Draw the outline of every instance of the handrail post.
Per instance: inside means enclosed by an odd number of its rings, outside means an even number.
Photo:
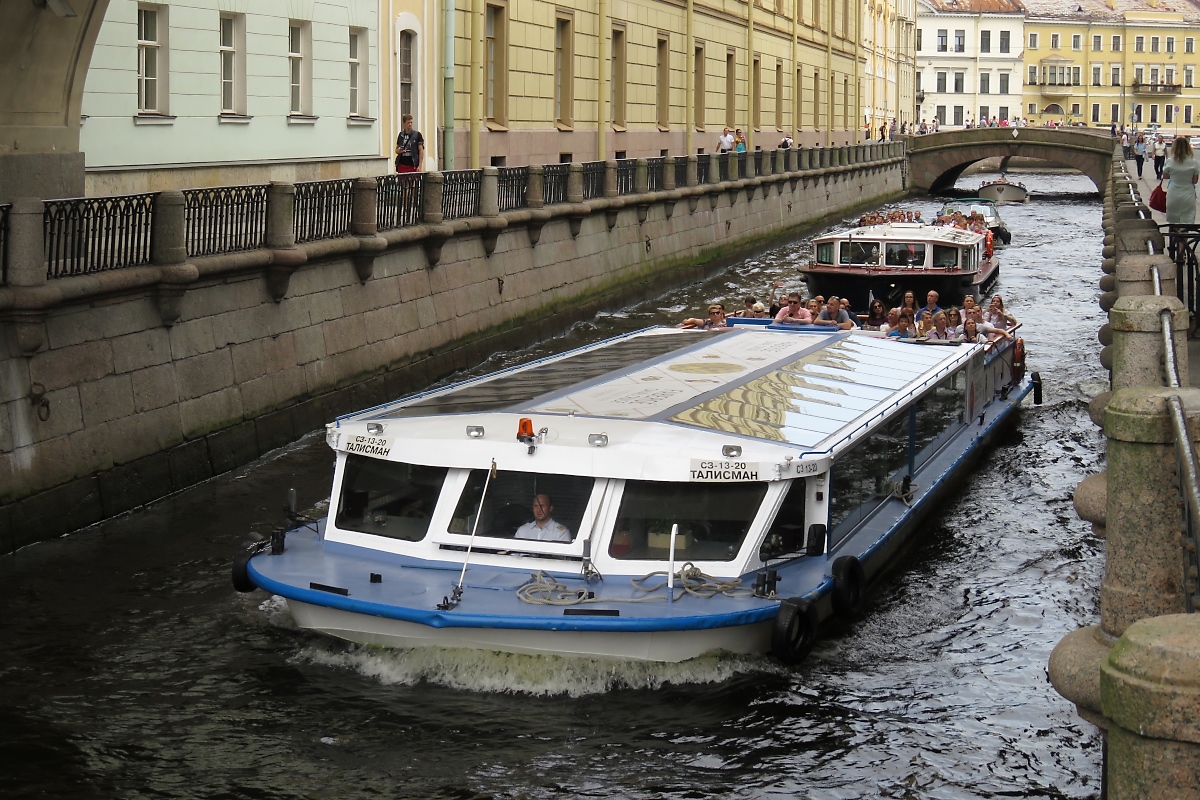
[[[663,175],[662,188],[665,190],[673,190],[677,188],[676,181],[676,157],[667,155],[663,160]]]
[[[494,166],[486,166],[482,168],[480,191],[480,201],[479,210],[482,217],[489,218],[499,216],[499,199],[498,168]]]
[[[614,197],[618,196],[618,177],[617,175],[618,165],[616,160],[605,160],[605,168],[603,188],[603,197]]]
[[[582,163],[576,162],[569,163],[567,186],[567,203],[582,203],[584,198],[584,168]]]
[[[646,194],[649,190],[649,172],[647,158],[637,158],[635,162],[634,175],[634,194]]]
[[[378,231],[378,181],[374,178],[361,177],[354,180],[353,188],[351,220],[351,234],[357,236],[374,236]]]
[[[535,209],[543,208],[545,204],[544,186],[545,182],[545,166],[538,164],[530,164],[527,168],[526,204],[528,208]]]
[[[686,174],[686,185],[690,187],[698,185],[698,166],[699,156],[694,154],[687,156],[688,164]]]
[[[46,285],[48,279],[45,255],[45,206],[40,198],[21,197],[12,199],[9,213],[8,246],[8,285],[15,287],[33,287]]]
[[[268,188],[267,211],[267,227],[265,241],[266,247],[270,249],[285,249],[295,247],[294,217],[295,213],[295,187],[293,183],[272,181]]]
[[[440,224],[445,220],[442,209],[444,182],[444,175],[438,171],[425,172],[422,184],[422,216],[424,223],[433,225]]]

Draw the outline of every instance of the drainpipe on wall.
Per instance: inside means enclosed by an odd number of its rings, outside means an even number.
[[[610,123],[611,109],[610,105],[612,73],[611,44],[611,26],[609,18],[608,0],[599,0],[598,7],[599,25],[598,38],[599,88],[597,102],[597,160],[607,160],[606,130]]]
[[[853,34],[855,43],[854,50],[854,74],[853,78],[854,100],[852,104],[847,101],[846,105],[853,109],[861,109],[861,85],[860,68],[861,46],[861,24],[862,10],[855,4],[851,4],[849,8],[857,8],[859,12],[854,15],[854,25]],[[859,110],[854,112],[852,144],[857,144],[860,140],[860,130],[857,125],[857,117]],[[851,120],[847,118],[846,123],[848,129],[851,125]]]
[[[686,21],[685,48],[685,128],[684,157],[688,156],[693,153],[694,133],[696,127],[695,88],[695,65],[694,28],[693,22],[694,8],[694,0],[687,0],[685,8]]]
[[[469,167],[474,170],[480,168],[481,144],[480,140],[483,110],[483,85],[484,13],[484,0],[471,0],[471,23],[470,122]]]
[[[746,148],[749,153],[754,151],[754,134],[755,108],[760,99],[755,97],[754,46],[754,22],[753,18],[754,0],[750,0],[746,3],[747,13],[747,82],[748,86],[747,97]],[[761,88],[761,79],[758,84]]]
[[[443,48],[443,163],[445,171],[454,169],[455,150],[454,145],[455,122],[454,105],[454,74],[455,0],[444,0],[444,26],[445,34]]]
[[[825,146],[831,146],[833,141],[833,123],[835,107],[834,94],[834,81],[832,65],[833,12],[833,0],[829,0],[825,34],[826,42],[826,76],[828,81],[827,116],[827,131],[825,141]]]

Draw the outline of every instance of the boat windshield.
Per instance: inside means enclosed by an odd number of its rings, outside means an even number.
[[[861,241],[848,241],[840,243],[840,255],[839,260],[841,264],[877,264],[879,259],[879,242]]]
[[[918,266],[924,266],[926,247],[925,243],[897,243],[889,242],[886,246],[885,262],[887,266],[909,267]]]
[[[717,483],[673,483],[630,480],[626,482],[614,534],[609,547],[609,555],[617,559],[664,560],[669,559],[670,535],[673,524],[678,524],[679,530],[676,542],[676,560],[697,561],[730,561],[735,558],[766,493],[767,482]]]
[[[490,537],[536,539],[544,541],[571,542],[578,532],[595,481],[593,477],[501,471],[489,482],[481,510],[480,505],[488,469],[475,469],[470,473],[449,525],[449,533],[468,535],[474,530],[477,516],[479,520],[477,535]]]
[[[448,472],[447,468],[426,466],[381,460],[352,454],[347,457],[335,522],[337,528],[410,541],[421,541],[428,532],[429,522]]]
[[[816,259],[819,264],[834,264],[834,246],[832,242],[818,244],[816,250]]]
[[[952,268],[958,266],[958,248],[953,246],[941,245],[934,244],[933,249],[933,268]]]

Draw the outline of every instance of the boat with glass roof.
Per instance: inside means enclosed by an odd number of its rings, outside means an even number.
[[[982,298],[999,276],[999,264],[987,234],[948,226],[928,225],[917,222],[894,222],[843,230],[814,238],[814,259],[799,267],[801,279],[806,282],[809,294],[849,298],[853,309],[866,309],[873,298],[897,306],[907,290],[922,298],[931,290],[938,291],[942,307],[959,304],[967,294]]]
[[[232,569],[235,588],[264,590],[284,597],[298,626],[355,642],[401,648],[425,646],[674,662],[716,651],[771,654],[790,664],[803,658],[826,620],[859,614],[868,586],[897,561],[898,551],[1038,382],[1024,373],[1023,346],[910,342],[866,332],[789,327],[763,320],[739,320],[721,332],[647,329],[345,416],[327,426],[326,440],[336,455],[329,513],[239,552]]]
[[[994,201],[975,197],[947,200],[937,214],[939,218],[949,217],[957,212],[969,217],[973,214],[978,214],[983,218],[984,223],[993,234],[997,243],[1006,245],[1011,243],[1011,233],[1002,219]]]

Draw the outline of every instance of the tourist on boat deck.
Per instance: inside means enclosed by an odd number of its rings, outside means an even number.
[[[948,327],[947,315],[945,311],[938,311],[932,315],[932,326],[926,334],[927,338],[933,340],[949,341],[956,337],[956,331]]]
[[[515,538],[522,539],[556,542],[570,542],[572,538],[569,529],[553,520],[552,516],[553,508],[550,497],[545,494],[537,494],[534,499],[532,507],[534,520],[523,525],[516,530]]]
[[[747,316],[754,318],[768,318],[768,313],[762,302],[755,302]]]
[[[1002,296],[998,294],[992,297],[988,310],[983,315],[984,321],[996,327],[1003,328],[1007,328],[1017,325],[1016,319],[1005,311]]]
[[[927,305],[917,311],[915,317],[916,321],[920,324],[925,317],[943,310],[938,304],[939,293],[931,289],[927,294]]]
[[[774,319],[775,323],[785,323],[792,324],[809,323],[813,322],[813,316],[808,309],[803,306],[798,292],[791,292],[788,296],[788,302],[779,311]]]
[[[810,313],[810,317],[814,318],[821,312],[821,303],[815,298],[811,298],[806,302],[806,307]]]
[[[765,305],[767,306],[769,315],[773,319],[786,299],[784,295],[780,294],[777,301],[776,294],[777,290],[782,289],[783,285],[782,281],[776,280],[770,288],[769,293],[769,300]]]
[[[897,308],[892,308],[887,313],[886,321],[877,329],[882,333],[886,335],[896,329],[901,315]]]
[[[846,330],[853,328],[855,324],[845,310],[841,308],[840,298],[832,295],[828,300],[825,307],[813,322],[818,325],[833,326]]]
[[[889,321],[883,302],[874,298],[869,305],[869,313],[863,324],[864,327],[869,330],[878,330]]]
[[[734,316],[749,317],[753,316],[752,314],[753,306],[758,302],[756,297],[748,296],[744,298],[744,308],[738,312],[735,313]]]
[[[984,320],[984,311],[978,306],[973,306],[968,313],[967,319],[975,321],[978,331],[989,338],[1002,338],[1011,340],[1013,338],[1003,325],[998,326],[990,324]]]
[[[967,343],[987,343],[989,340],[987,336],[980,331],[975,319],[968,319],[964,324],[960,338]]]
[[[718,303],[709,307],[708,312],[708,319],[692,318],[685,319],[680,327],[687,329],[692,329],[701,328],[706,330],[719,329],[723,329],[727,327],[725,311],[723,304]]]
[[[961,311],[958,307],[951,307],[946,310],[947,320],[947,326],[958,333],[961,333],[961,329],[964,321]]]
[[[898,338],[907,339],[916,338],[915,332],[912,328],[909,315],[902,314],[899,317],[895,328],[888,331],[887,336],[893,338]]]
[[[907,308],[911,310],[914,315],[918,309],[915,300],[915,294],[911,291],[905,291],[901,304],[895,308],[899,311],[902,311]]]

